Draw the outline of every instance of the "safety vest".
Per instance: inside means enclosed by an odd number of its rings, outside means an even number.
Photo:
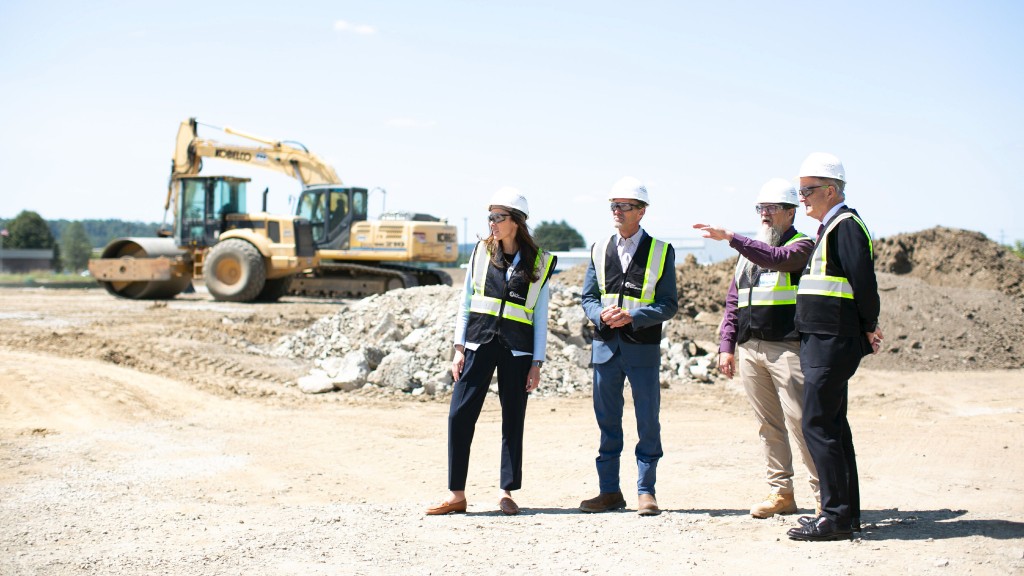
[[[627,270],[622,270],[615,243],[616,237],[612,236],[606,243],[594,243],[592,250],[592,259],[595,269],[597,285],[600,291],[602,307],[614,305],[629,311],[652,304],[654,300],[656,284],[665,271],[665,264],[671,245],[648,236],[641,241]],[[597,327],[594,338],[605,341],[610,340],[617,329],[624,339],[632,343],[655,344],[660,343],[661,337],[661,323],[636,331],[631,324],[619,329]]]
[[[854,290],[846,277],[827,275],[827,241],[829,233],[843,220],[851,218],[858,224],[867,237],[870,254],[873,261],[873,246],[870,234],[862,220],[852,212],[844,212],[835,217],[823,233],[808,263],[808,267],[799,282],[798,295],[813,295],[854,300]]]
[[[761,270],[758,279],[757,286],[750,286],[750,279],[742,273],[745,259],[741,257],[737,264],[735,275],[738,296],[737,307],[737,342],[742,343],[753,337],[763,340],[775,341],[800,339],[794,325],[794,317],[797,298],[797,286],[801,277],[801,272],[788,272]],[[798,232],[782,246],[788,246],[799,241],[808,241],[808,236]]]
[[[555,257],[546,252],[539,252],[535,261],[536,269],[540,271],[539,280],[530,282],[521,261],[508,277],[505,270],[495,267],[491,262],[491,255],[484,244],[478,243],[471,257],[470,267],[473,292],[470,302],[466,341],[483,344],[498,336],[514,351],[533,352],[533,333],[534,311],[544,283],[549,279],[556,261]]]
[[[838,257],[838,247],[831,244],[830,236],[834,242],[840,233],[846,234],[845,228],[850,228],[853,235],[863,233],[866,239],[867,257],[874,260],[873,246],[869,232],[860,217],[853,210],[843,210],[828,224],[820,237],[799,283],[796,310],[794,321],[797,329],[801,334],[820,334],[847,337],[855,337],[873,329],[879,305],[877,292],[856,295],[844,268],[848,263],[830,260]],[[873,270],[869,268],[862,273],[872,275],[858,280],[873,283]],[[865,311],[876,314],[875,318],[864,318],[861,313]],[[851,228],[854,221],[861,231]],[[850,240],[859,240],[855,235]]]

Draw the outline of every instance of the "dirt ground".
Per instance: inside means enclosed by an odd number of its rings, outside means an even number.
[[[497,512],[499,421],[496,399],[489,399],[478,427],[471,466],[468,515],[425,517],[422,510],[446,494],[446,400],[337,393],[311,396],[298,393],[293,381],[310,367],[263,353],[276,341],[349,303],[292,299],[265,305],[217,303],[201,292],[163,303],[119,300],[100,290],[0,289],[0,575],[140,574],[630,574],[815,572],[825,574],[1024,574],[1024,460],[1018,456],[1024,441],[1024,370],[942,372],[861,370],[852,383],[850,405],[862,483],[865,530],[854,542],[798,543],[784,537],[795,518],[752,519],[747,509],[767,492],[756,429],[742,392],[731,382],[677,386],[664,390],[662,419],[666,454],[659,467],[658,498],[666,512],[654,518],[640,518],[634,510],[598,515],[578,513],[578,501],[596,495],[596,428],[587,396],[533,399],[528,411],[524,489],[515,495],[524,513],[508,518]],[[806,484],[800,481],[796,494],[804,512],[814,508]],[[622,470],[627,495],[636,471],[627,457]]]

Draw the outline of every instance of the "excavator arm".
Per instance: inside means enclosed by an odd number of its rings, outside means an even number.
[[[341,180],[332,166],[300,144],[294,146],[290,143],[260,137],[225,127],[223,131],[262,144],[250,146],[220,143],[216,141],[199,138],[197,130],[198,123],[194,117],[180,123],[172,164],[172,168],[165,205],[165,211],[175,204],[175,182],[179,176],[196,175],[201,171],[203,158],[218,158],[280,172],[296,179],[305,187],[318,184],[342,184]]]

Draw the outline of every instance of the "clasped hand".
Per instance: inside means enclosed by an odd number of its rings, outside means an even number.
[[[600,316],[602,323],[611,328],[619,328],[629,324],[633,321],[629,311],[614,305],[612,305],[603,309]]]

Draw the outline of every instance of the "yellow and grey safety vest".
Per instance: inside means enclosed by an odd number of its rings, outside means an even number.
[[[799,283],[795,319],[795,325],[801,335],[812,334],[857,337],[876,328],[880,305],[873,266],[874,254],[870,233],[860,217],[851,209],[844,209],[827,224],[818,242]],[[850,279],[850,274],[856,274],[855,283],[864,293],[856,293]],[[846,262],[842,258],[866,258],[868,262]],[[871,350],[865,339],[865,350]]]
[[[761,270],[757,278],[757,286],[750,286],[750,279],[743,272],[745,260],[742,256],[737,263],[734,277],[737,289],[737,343],[745,342],[752,337],[768,341],[799,340],[799,335],[794,326],[794,317],[797,298],[797,286],[801,277],[801,272],[788,272]],[[788,246],[799,241],[809,241],[808,236],[798,232],[782,246]]]
[[[851,218],[860,226],[867,238],[870,252],[873,260],[873,246],[870,234],[862,220],[852,212],[844,212],[835,217],[823,233],[809,261],[808,268],[799,281],[798,296],[809,295],[839,298],[852,300],[854,296],[853,288],[846,277],[827,275],[827,241],[829,233],[843,220]]]
[[[470,302],[467,330],[467,342],[486,343],[500,333],[512,350],[533,352],[533,335],[534,311],[544,283],[549,279],[556,261],[554,256],[546,252],[539,252],[534,262],[540,278],[534,282],[529,281],[522,263],[508,277],[505,270],[493,267],[490,254],[483,243],[478,244],[471,257],[470,268],[473,291]]]
[[[595,243],[592,248],[592,257],[598,286],[603,307],[614,305],[629,311],[652,304],[655,300],[655,289],[658,281],[665,272],[666,259],[671,248],[670,244],[655,239],[647,235],[638,246],[628,270],[622,270],[615,243],[617,236],[612,236],[608,241]],[[660,343],[661,337],[661,323],[641,330],[634,330],[631,325],[621,333],[624,339],[637,343]],[[606,341],[613,337],[614,330],[606,327],[595,330],[595,338]]]

